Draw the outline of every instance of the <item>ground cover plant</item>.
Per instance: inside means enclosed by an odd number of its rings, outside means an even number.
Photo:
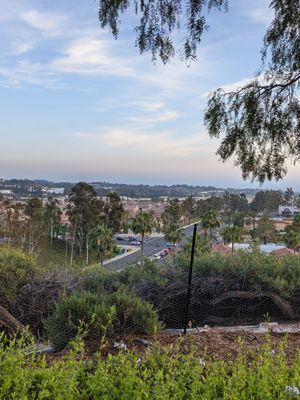
[[[294,359],[287,362],[283,342],[275,350],[268,342],[259,348],[255,357],[244,351],[242,343],[237,357],[231,362],[200,358],[192,351],[186,354],[179,351],[178,345],[166,348],[156,347],[142,355],[128,350],[122,350],[103,358],[100,351],[92,358],[86,358],[84,350],[84,344],[80,335],[72,342],[70,350],[63,355],[50,359],[43,355],[35,355],[32,350],[35,345],[29,337],[15,338],[9,340],[2,336],[0,342],[0,399],[32,399],[61,399],[105,399],[109,400],[134,399],[186,399],[229,399],[254,399],[290,399],[297,396],[300,385],[300,355],[296,353]]]

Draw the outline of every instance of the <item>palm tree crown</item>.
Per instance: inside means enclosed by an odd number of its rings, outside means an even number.
[[[144,250],[144,237],[147,235],[152,233],[152,228],[156,227],[156,223],[153,212],[140,212],[134,220],[132,226],[133,232],[136,234],[140,234],[142,239],[142,253]]]

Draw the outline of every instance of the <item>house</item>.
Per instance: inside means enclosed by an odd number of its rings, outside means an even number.
[[[257,246],[257,248],[261,253],[275,255],[273,256],[280,257],[290,255],[300,255],[300,253],[294,253],[294,251],[288,248],[284,245],[278,245],[274,243],[269,243],[265,245],[262,244]],[[212,247],[212,253],[218,253],[223,255],[232,254],[232,244],[227,245],[223,244],[214,244]],[[234,251],[240,251],[251,252],[252,250],[250,243],[234,243]]]
[[[273,221],[274,222],[276,231],[280,232],[285,230],[285,228],[293,223],[293,218],[275,217],[269,219]],[[246,217],[243,222],[243,226],[244,230],[248,232],[256,228],[257,228],[258,224],[260,220],[260,217],[252,218]]]
[[[283,205],[279,206],[278,214],[282,216],[286,215],[290,215],[293,216],[299,213],[300,211],[296,206]]]

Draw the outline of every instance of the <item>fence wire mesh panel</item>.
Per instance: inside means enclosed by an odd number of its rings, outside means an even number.
[[[37,230],[34,220],[30,220],[36,229],[27,224],[24,235],[15,233],[16,239],[10,232],[10,225],[4,232],[0,249],[0,330],[12,334],[26,330],[45,345],[49,343],[56,352],[68,347],[70,342],[80,334],[90,350],[97,351],[103,342],[108,341],[117,349],[124,347],[129,337],[147,343],[147,338],[169,330],[182,333],[191,328],[204,328],[216,326],[254,325],[265,322],[283,322],[300,321],[300,258],[298,254],[263,254],[254,247],[250,253],[216,241],[213,231],[203,229],[205,220],[198,224],[191,224],[183,229],[171,224],[162,236],[148,237],[140,233],[129,239],[115,235],[113,240],[131,243],[131,252],[127,256],[124,243],[118,253],[111,243],[113,232],[103,224],[92,228],[86,236],[83,243],[79,231],[76,243],[72,238],[72,226],[76,227],[77,219],[68,229],[69,235],[55,232],[48,241]],[[137,231],[143,231],[142,226],[153,223],[153,215],[141,213],[135,222]],[[162,242],[165,249],[157,252]]]
[[[299,321],[300,301],[299,278],[299,259],[295,257],[274,258],[257,254],[197,254],[197,237],[196,235],[194,264],[191,270],[191,253],[182,251],[159,262],[153,262],[144,257],[137,263],[126,267],[120,271],[98,265],[81,269],[71,269],[66,265],[54,268],[51,272],[37,272],[31,258],[8,247],[1,248],[1,298],[0,317],[1,329],[9,333],[18,332],[26,327],[43,343],[51,343],[57,351],[62,350],[80,333],[89,347],[96,351],[103,339],[112,341],[116,348],[123,347],[127,337],[134,336],[141,340],[168,329],[184,332],[185,328],[198,328],[212,326],[252,325],[265,322]]]

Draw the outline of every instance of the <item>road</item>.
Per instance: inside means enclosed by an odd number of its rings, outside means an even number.
[[[153,238],[145,238],[144,250],[144,254],[146,257],[150,257],[166,248],[167,243],[163,237],[159,237]],[[135,263],[140,259],[141,255],[141,247],[139,247],[139,250],[133,253],[129,253],[129,254],[119,259],[106,263],[106,267],[112,267],[115,269],[120,270],[124,268],[127,264],[131,264]],[[184,236],[182,244],[186,243],[188,239],[192,235],[193,231],[193,225],[182,228],[185,235]],[[129,240],[128,239],[124,240],[117,240],[118,245],[129,245]],[[136,238],[139,238],[139,235],[135,235]]]

